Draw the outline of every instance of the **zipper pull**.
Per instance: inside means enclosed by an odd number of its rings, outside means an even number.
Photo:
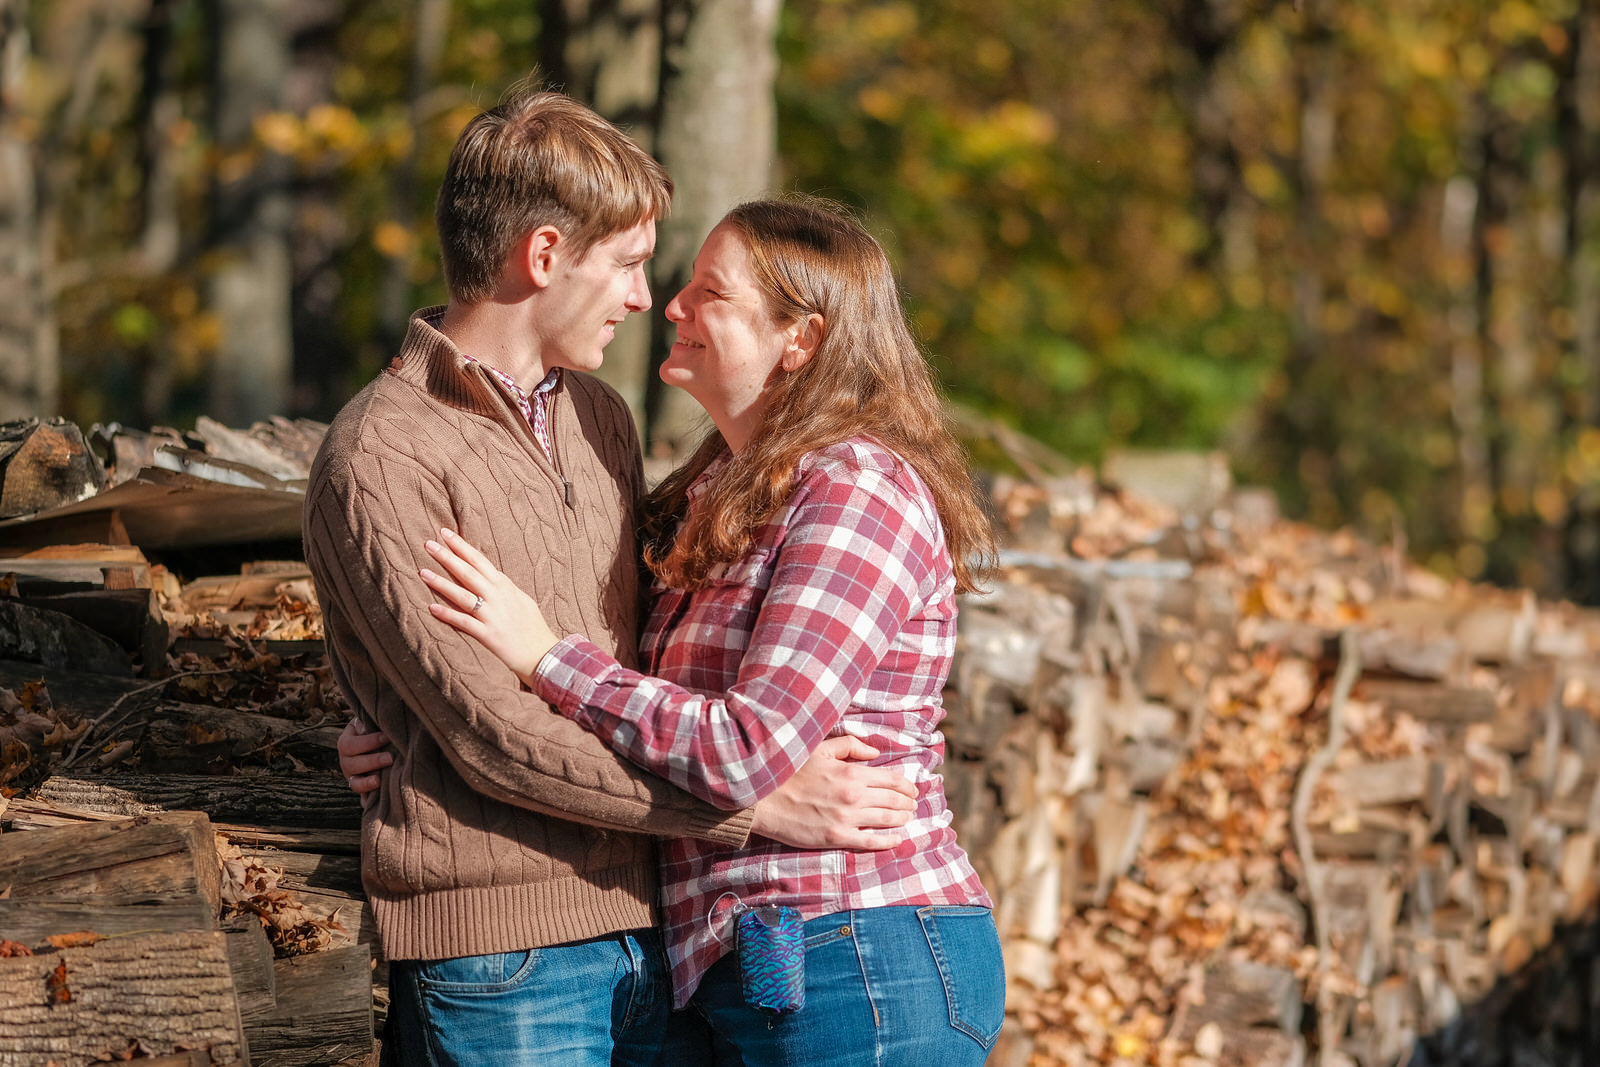
[[[574,495],[571,483],[562,475],[564,498],[566,506],[570,509],[574,509]]]

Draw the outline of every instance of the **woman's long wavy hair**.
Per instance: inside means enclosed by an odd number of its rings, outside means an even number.
[[[964,451],[953,435],[930,369],[908,326],[891,266],[879,243],[837,205],[814,198],[751,201],[734,208],[723,220],[741,235],[774,323],[786,326],[814,313],[823,319],[823,338],[809,360],[793,374],[777,371],[767,387],[764,412],[746,447],[732,457],[687,521],[687,488],[728,446],[713,427],[690,458],[646,497],[642,535],[647,565],[667,585],[698,589],[713,565],[742,558],[757,531],[784,505],[792,490],[803,455],[861,434],[876,440],[908,462],[931,491],[951,552],[958,592],[973,590],[994,561],[992,525],[970,476]]]

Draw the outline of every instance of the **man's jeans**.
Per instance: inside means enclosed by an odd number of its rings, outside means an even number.
[[[805,1005],[800,1011],[771,1020],[743,1002],[737,958],[731,952],[711,968],[690,1003],[709,1024],[717,1064],[772,1065],[804,1064],[808,1067],[979,1067],[995,1042],[1003,1021],[1005,982],[996,927],[989,909],[978,907],[901,907],[869,908],[829,915],[806,922]]]
[[[433,961],[393,961],[390,970],[391,1001],[386,1043],[392,1042],[396,1063],[409,1067],[531,1067],[538,1064],[565,1067],[669,1067],[661,1047],[668,1026],[671,992],[659,933],[651,929],[519,952]]]

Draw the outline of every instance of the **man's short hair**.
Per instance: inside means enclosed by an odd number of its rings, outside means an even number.
[[[519,240],[540,226],[555,225],[581,259],[597,243],[645,221],[662,218],[670,206],[673,185],[662,167],[643,148],[591,109],[561,93],[542,90],[530,78],[512,87],[498,105],[478,115],[463,129],[452,151],[434,211],[446,281],[453,298],[465,303],[479,303],[493,295],[508,254]]]

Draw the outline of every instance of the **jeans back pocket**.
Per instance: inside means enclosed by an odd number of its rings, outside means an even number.
[[[998,934],[990,909],[973,906],[930,907],[919,908],[918,914],[944,985],[951,1026],[969,1035],[985,1049],[990,1048],[997,1038],[1004,1021],[1005,977]]]

